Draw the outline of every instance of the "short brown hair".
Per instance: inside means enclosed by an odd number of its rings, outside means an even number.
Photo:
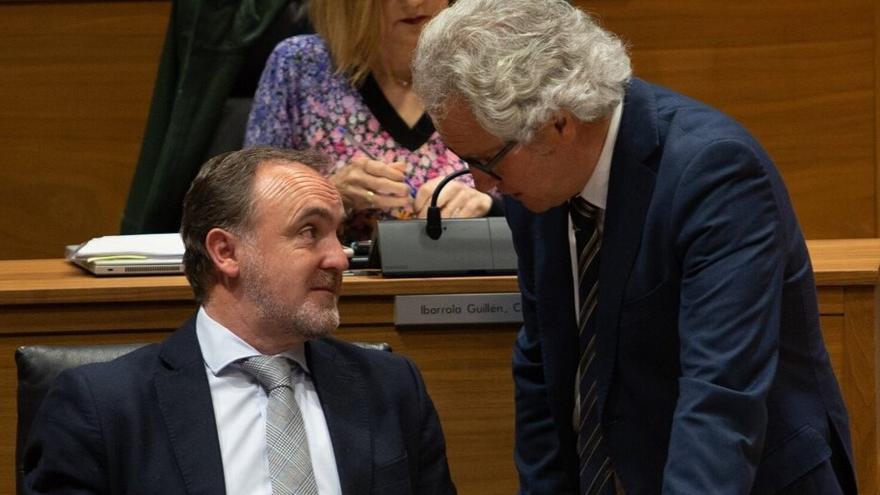
[[[315,30],[326,43],[336,69],[337,74],[345,74],[352,85],[359,85],[381,57],[380,42],[383,20],[381,0],[310,0],[309,16]]]
[[[242,235],[251,228],[253,201],[252,189],[258,167],[265,162],[273,161],[299,163],[319,170],[329,160],[324,154],[310,150],[301,151],[266,147],[254,147],[217,155],[203,164],[198,174],[192,182],[183,202],[181,225],[181,234],[185,246],[184,263],[184,272],[194,292],[197,302],[201,303],[207,298],[210,287],[216,282],[215,268],[205,246],[206,235],[212,228],[220,228]]]

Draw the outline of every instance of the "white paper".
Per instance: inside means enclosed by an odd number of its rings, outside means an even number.
[[[170,233],[168,234],[149,234],[105,236],[94,238],[81,245],[74,255],[75,258],[84,259],[112,256],[141,256],[151,258],[162,258],[173,259],[182,257],[185,250],[184,245],[179,233]]]

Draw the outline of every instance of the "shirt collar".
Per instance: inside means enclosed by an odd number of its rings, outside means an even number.
[[[260,355],[258,351],[230,330],[209,316],[204,307],[200,307],[196,317],[196,331],[203,358],[206,365],[215,376],[220,375],[231,364],[245,358]],[[305,372],[309,372],[305,357],[304,346],[300,345],[278,354],[294,360],[302,367]]]
[[[622,102],[617,104],[613,112],[604,144],[593,173],[581,192],[580,196],[593,205],[603,210],[606,210],[609,177],[614,148],[620,124],[622,109]]]

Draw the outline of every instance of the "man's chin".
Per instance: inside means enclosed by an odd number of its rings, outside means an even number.
[[[305,313],[299,315],[297,328],[299,332],[304,338],[309,339],[324,337],[332,334],[340,324],[340,319],[338,311],[335,304],[313,309]]]
[[[543,213],[556,206],[559,204],[554,204],[545,200],[536,199],[534,198],[520,197],[518,199],[523,206],[532,213],[539,214]]]
[[[337,326],[333,325],[335,326],[330,326],[321,328],[317,327],[313,327],[306,329],[300,328],[298,333],[301,338],[305,341],[320,339],[326,337],[331,336]]]

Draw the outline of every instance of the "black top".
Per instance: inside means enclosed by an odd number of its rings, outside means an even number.
[[[398,143],[411,151],[415,151],[428,141],[435,130],[433,123],[428,115],[424,112],[413,128],[409,126],[401,117],[387,99],[371,73],[370,72],[358,89],[365,103],[381,125],[394,139]]]
[[[381,125],[394,139],[397,143],[414,152],[429,140],[435,129],[433,122],[425,112],[413,127],[409,127],[390,103],[385,96],[372,74],[370,72],[358,89],[365,103]],[[486,216],[504,216],[504,208],[500,195],[492,195],[492,206]]]

